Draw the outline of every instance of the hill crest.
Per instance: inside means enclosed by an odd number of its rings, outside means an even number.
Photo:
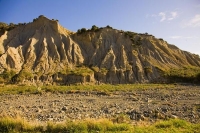
[[[19,25],[12,29],[3,33],[0,38],[0,73],[11,72],[15,73],[11,76],[12,82],[22,82],[29,81],[32,83],[44,82],[50,84],[56,83],[57,84],[90,83],[112,83],[110,84],[145,82],[157,82],[163,80],[161,73],[171,68],[178,68],[181,66],[189,66],[200,67],[200,59],[197,55],[181,50],[175,46],[169,44],[162,39],[158,39],[153,36],[146,33],[144,34],[140,34],[128,31],[116,30],[109,26],[103,28],[99,28],[94,25],[91,29],[87,30],[83,28],[75,33],[66,29],[59,24],[57,20],[50,20],[43,16],[39,16],[38,18],[33,20],[33,22],[27,24]]]

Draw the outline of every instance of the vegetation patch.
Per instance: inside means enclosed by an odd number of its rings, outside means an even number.
[[[89,75],[93,73],[93,71],[87,67],[81,66],[82,67],[77,67],[71,70],[70,70],[68,74],[74,75],[85,76]]]
[[[107,119],[91,120],[92,119],[87,120],[75,121],[67,121],[64,123],[57,124],[49,122],[45,126],[37,125],[32,124],[27,122],[22,119],[5,118],[1,118],[0,121],[0,132],[11,133],[16,133],[27,132],[36,133],[34,132],[41,133],[65,133],[63,132],[70,133],[83,133],[102,132],[102,133],[109,132],[128,132],[132,131],[131,127],[132,126],[126,123],[114,123],[111,121]]]
[[[179,82],[194,83],[199,83],[200,79],[200,68],[198,67],[186,66],[188,67],[176,68],[170,69],[167,71],[166,71],[164,76],[169,79],[170,82]]]
[[[16,74],[15,71],[12,70],[8,71],[7,70],[5,71],[4,72],[0,74],[0,83],[9,82],[11,81],[12,77]]]
[[[187,133],[185,132],[190,133],[191,132],[195,133],[196,131],[196,133],[200,131],[200,124],[193,124],[183,120],[177,119],[169,119],[171,120],[161,121],[160,121],[152,125],[144,127],[135,127],[135,130],[133,130],[137,133],[137,132],[144,133],[149,133],[147,132],[156,133],[167,133],[165,132],[170,133]]]
[[[24,69],[20,71],[19,74],[16,75],[16,81],[19,82],[24,81],[22,80],[27,79],[31,80],[33,78],[33,74],[28,70]]]
[[[0,88],[0,94],[35,94],[43,92],[52,92],[52,93],[56,92],[63,93],[67,93],[70,91],[75,91],[73,92],[82,91],[96,91],[100,92],[111,93],[117,91],[133,91],[139,89],[169,89],[180,88],[182,87],[177,85],[171,84],[125,84],[113,85],[108,84],[104,84],[100,85],[80,85],[62,86],[58,86],[54,85],[48,86],[41,86],[39,91],[37,86],[31,86],[13,85],[1,85]]]
[[[134,126],[129,123],[124,122],[122,123],[114,123],[113,121],[106,119],[102,119],[94,120],[90,119],[77,121],[67,121],[63,123],[55,123],[49,122],[48,121],[46,125],[37,125],[33,123],[29,123],[24,120],[19,118],[15,119],[6,117],[7,118],[1,118],[0,121],[0,132],[9,133],[19,133],[23,132],[32,133],[38,132],[36,133],[65,133],[63,132],[70,133],[94,133],[98,132],[105,133],[113,132],[132,133],[145,133],[149,132],[154,133],[166,133],[164,132],[173,133],[177,133],[194,132],[198,133],[200,130],[200,124],[193,124],[183,120],[177,119],[172,119],[164,121],[160,121],[151,125],[140,125]]]
[[[0,31],[2,32],[9,31],[15,28],[16,26],[17,28],[17,25],[12,23],[8,24],[0,22]]]

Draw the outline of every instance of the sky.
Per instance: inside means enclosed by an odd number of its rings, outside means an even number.
[[[127,31],[131,31],[139,33],[148,33],[153,35],[157,38],[162,38],[170,44],[174,44],[183,50],[200,55],[200,0],[0,0],[0,22],[11,23],[16,23],[31,22],[40,15],[43,15],[50,19],[58,19],[60,24],[67,29],[73,31],[77,31],[78,29],[85,28],[89,29],[94,25],[100,27],[104,27],[108,25],[116,29]]]

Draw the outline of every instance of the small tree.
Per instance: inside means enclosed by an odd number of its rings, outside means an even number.
[[[42,17],[46,17],[44,15],[40,15],[39,18]]]
[[[82,28],[81,31],[81,33],[83,33],[87,31],[86,28]]]
[[[81,30],[79,28],[77,31],[78,34],[81,34]]]
[[[114,29],[111,27],[111,26],[107,25],[106,28]]]
[[[95,25],[93,25],[91,29],[93,31],[97,31],[99,28]]]
[[[16,74],[15,71],[11,70],[12,71],[5,70],[1,75],[0,73],[1,80],[2,78],[5,82],[9,82],[14,75]]]

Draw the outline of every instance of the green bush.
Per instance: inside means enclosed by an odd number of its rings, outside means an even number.
[[[81,33],[85,33],[87,31],[86,28],[82,28],[81,31]]]
[[[81,30],[79,28],[77,31],[78,34],[81,34]]]
[[[6,70],[1,74],[0,73],[0,78],[4,80],[4,82],[8,82],[11,81],[12,77],[16,74],[15,71],[11,70],[10,71]]]
[[[19,25],[13,24],[15,23],[10,23],[9,25],[5,23],[0,22],[0,32],[4,33],[5,31],[9,31],[17,27]]]
[[[198,67],[187,66],[185,67],[179,68],[175,68],[169,69],[169,70],[165,72],[164,76],[168,79],[169,79],[169,82],[180,82],[195,83],[199,83],[200,77],[200,68]]]
[[[95,25],[93,25],[91,29],[93,31],[98,31],[100,29]]]
[[[17,76],[17,82],[23,81],[25,79],[29,79],[29,81],[32,77],[33,79],[33,74],[27,70],[23,69],[24,70],[21,70]]]
[[[107,25],[106,28],[113,29],[111,26]]]

